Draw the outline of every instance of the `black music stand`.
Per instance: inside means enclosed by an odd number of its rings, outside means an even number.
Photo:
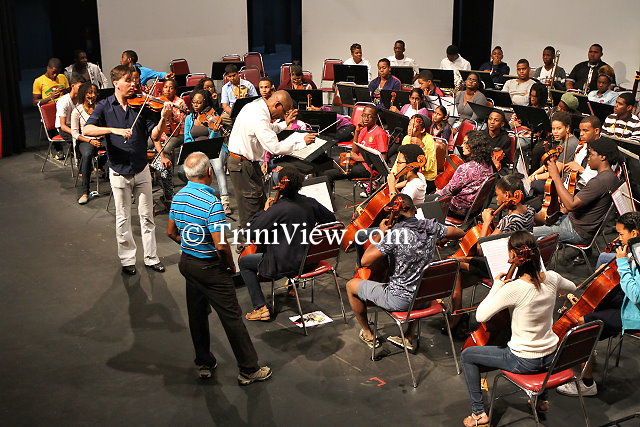
[[[587,101],[589,106],[592,114],[599,118],[602,124],[604,123],[608,115],[613,114],[613,106],[611,105],[590,101]]]
[[[403,114],[397,113],[385,109],[381,109],[377,112],[382,122],[387,125],[387,129],[392,133],[399,132],[406,135],[410,118]]]
[[[200,151],[207,155],[211,159],[218,158],[224,141],[224,137],[219,137],[215,138],[199,140],[186,143],[181,146],[177,164],[183,164],[184,161],[189,154]]]
[[[237,99],[232,108],[231,115],[230,113],[230,118],[235,118],[239,113],[242,108],[249,103],[255,100],[260,98],[260,96],[257,96],[253,97],[249,97]]]
[[[310,90],[290,89],[286,89],[292,98],[298,105],[298,110],[306,110],[308,105],[308,95],[312,96],[311,103],[312,101],[312,106],[321,107],[323,104],[323,96],[321,90]]]
[[[332,111],[320,111],[304,110],[298,112],[297,118],[302,121],[310,125],[315,132],[317,132],[324,129],[323,134],[331,134],[337,132],[337,113]]]
[[[433,81],[440,87],[448,88],[452,88],[455,86],[454,79],[454,71],[452,70],[433,69],[425,68],[420,68],[419,71],[421,72],[427,70],[431,72],[433,76]]]
[[[472,102],[469,102],[468,104],[476,116],[478,122],[486,122],[490,114],[494,109],[485,105]]]
[[[371,93],[368,88],[369,87],[359,86],[354,86],[353,89],[354,98],[356,103],[363,102],[371,103],[372,101]]]
[[[212,64],[211,78],[214,80],[224,80],[225,69],[227,65],[236,65],[239,71],[245,64],[245,62],[241,61],[218,62],[214,61]]]
[[[390,172],[390,170],[384,159],[380,153],[363,145],[358,143],[353,143],[358,146],[360,153],[364,159],[364,162],[373,170],[379,174],[386,177]]]
[[[336,85],[342,104],[345,106],[350,106],[350,107],[354,106],[356,102],[355,99],[353,89],[355,85],[346,83],[339,83]]]
[[[400,109],[403,105],[409,104],[410,92],[406,91],[396,91],[392,90],[382,89],[380,92],[380,100],[384,107],[388,109],[391,105],[390,104],[392,93],[396,93],[395,101],[393,105]]]
[[[495,106],[503,107],[504,108],[508,108],[512,107],[512,103],[511,98],[508,92],[498,90],[490,89],[486,89],[482,91],[487,98],[491,98],[493,101]]]
[[[547,133],[551,132],[551,123],[544,109],[527,106],[512,105],[514,112],[518,117],[523,126],[525,126],[532,130],[533,134],[541,131]]]
[[[413,67],[409,66],[391,66],[391,74],[396,77],[404,84],[412,84],[414,75]]]
[[[334,70],[334,82],[352,82],[357,84],[364,85],[368,84],[368,68],[363,65],[355,65],[335,64],[333,68]]]
[[[98,100],[106,99],[108,97],[114,94],[115,90],[115,88],[103,88],[98,90]]]
[[[476,73],[479,77],[481,82],[484,83],[484,89],[491,89],[495,88],[495,86],[491,76],[491,73],[489,72],[473,70],[459,70],[460,73],[463,80],[466,80],[471,73]]]
[[[591,114],[591,110],[589,109],[588,100],[587,96],[586,96],[573,92],[560,91],[555,89],[551,89],[552,98],[554,107],[558,105],[562,97],[565,93],[569,93],[573,95],[577,98],[578,102],[578,111],[585,114]]]

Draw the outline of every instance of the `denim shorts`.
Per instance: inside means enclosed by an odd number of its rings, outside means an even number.
[[[390,311],[406,311],[410,305],[410,301],[392,295],[388,290],[387,284],[368,280],[362,280],[358,286],[358,297],[362,300],[371,301],[377,306]]]

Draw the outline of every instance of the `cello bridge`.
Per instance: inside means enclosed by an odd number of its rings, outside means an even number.
[[[570,304],[574,305],[578,302],[579,298],[572,294],[567,294],[567,299],[572,303]]]

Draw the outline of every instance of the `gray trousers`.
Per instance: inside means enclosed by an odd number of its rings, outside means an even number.
[[[249,221],[259,210],[263,208],[266,201],[266,195],[264,191],[263,176],[259,162],[254,162],[246,160],[241,160],[229,155],[227,162],[227,167],[229,171],[230,177],[238,207],[240,228],[244,228]]]

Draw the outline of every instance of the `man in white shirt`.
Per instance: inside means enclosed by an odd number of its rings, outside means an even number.
[[[530,75],[530,68],[528,60],[524,59],[520,59],[517,64],[517,79],[511,79],[506,82],[501,90],[509,93],[513,104],[524,106],[529,106],[529,92],[535,81],[529,77]]]
[[[368,75],[368,81],[372,81],[371,68],[370,64],[368,60],[363,58],[363,54],[361,45],[359,43],[355,43],[350,46],[351,57],[343,62],[344,65],[361,65],[367,67]]]
[[[414,75],[418,75],[419,69],[418,64],[411,58],[404,55],[405,49],[405,42],[402,40],[397,40],[394,45],[394,55],[390,56],[387,58],[390,62],[391,66],[409,66],[413,67]]]
[[[447,46],[446,54],[447,56],[441,60],[440,69],[447,70],[454,70],[454,82],[457,88],[462,85],[462,78],[458,70],[471,70],[471,64],[460,55],[457,47],[453,45]]]
[[[298,150],[315,141],[316,134],[300,133],[295,133],[283,141],[279,141],[277,134],[285,128],[296,119],[297,111],[293,109],[293,100],[285,90],[277,91],[267,100],[261,98],[246,105],[237,116],[228,144],[229,152],[227,163],[239,211],[239,222],[243,227],[254,214],[264,207],[266,199],[264,191],[263,176],[260,164],[264,159],[266,151],[279,155],[286,155]],[[284,121],[271,124],[272,119],[280,119]]]
[[[77,75],[72,77],[70,84],[70,92],[60,97],[56,104],[56,111],[55,126],[58,130],[59,133],[65,141],[72,141],[71,130],[71,114],[73,109],[78,101],[77,98],[78,91],[80,87],[85,81],[83,77]]]

